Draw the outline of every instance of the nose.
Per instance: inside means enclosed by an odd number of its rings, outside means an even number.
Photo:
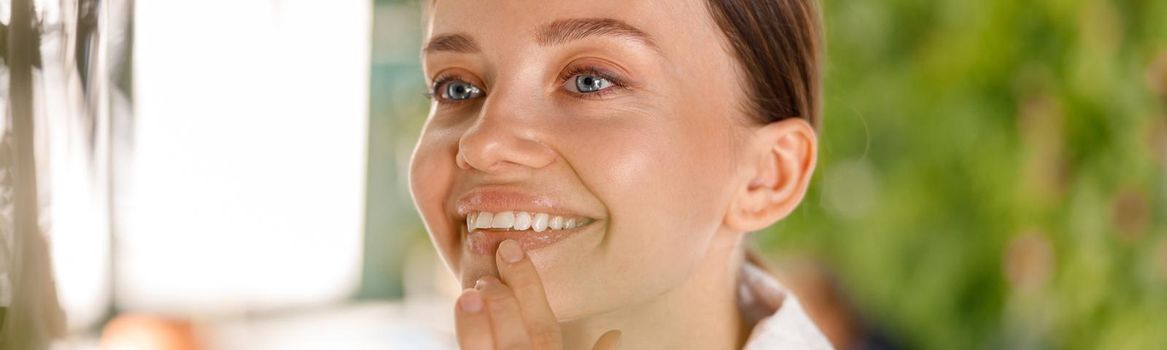
[[[557,157],[556,152],[541,141],[542,133],[538,126],[538,112],[533,111],[530,101],[523,101],[521,96],[500,94],[496,92],[487,98],[477,119],[462,136],[459,141],[457,161],[459,167],[467,170],[472,169],[493,174],[517,168],[539,169],[550,165]]]

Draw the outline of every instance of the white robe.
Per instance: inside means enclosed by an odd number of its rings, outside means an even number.
[[[743,268],[738,289],[739,303],[743,316],[748,320],[757,322],[744,347],[747,350],[774,349],[833,349],[830,343],[805,312],[795,296],[780,284],[771,276],[748,262]]]

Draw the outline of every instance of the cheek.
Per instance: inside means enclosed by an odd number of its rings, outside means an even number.
[[[578,172],[589,188],[602,200],[609,210],[609,267],[620,271],[619,276],[631,284],[655,284],[631,286],[636,290],[649,291],[676,285],[700,262],[713,235],[720,227],[727,198],[724,194],[732,171],[727,125],[700,120],[701,116],[662,112],[660,115],[640,116],[602,126],[574,127],[576,142],[569,148],[577,150],[575,155],[566,155]]]
[[[457,228],[452,226],[445,212],[444,203],[450,191],[456,165],[454,160],[455,154],[452,147],[457,144],[449,141],[439,133],[423,132],[414,152],[410,165],[410,190],[415,204],[432,239],[440,254],[450,267],[456,271],[459,269],[459,259],[458,248],[459,240]]]
[[[604,165],[595,169],[600,175],[603,187],[607,187],[604,200],[613,207],[613,215],[634,214],[631,221],[645,221],[676,228],[686,227],[691,231],[708,231],[715,222],[723,203],[722,195],[732,173],[730,144],[723,126],[701,122],[700,117],[672,114],[652,125],[636,125],[615,130],[620,136],[608,138],[611,142],[589,148],[594,150],[595,163]]]

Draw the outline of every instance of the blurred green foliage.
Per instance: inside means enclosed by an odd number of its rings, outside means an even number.
[[[867,318],[911,348],[1014,348],[1167,349],[1167,50],[1167,1],[1066,0],[1016,1],[889,0],[876,2],[832,1],[823,3],[828,45],[820,164],[809,195],[795,215],[756,237],[766,254],[775,257],[798,255],[822,260]]]
[[[811,257],[830,269],[863,316],[908,348],[1023,348],[1148,349],[1167,347],[1167,0],[889,0],[876,2],[827,0],[823,5],[828,49],[825,69],[824,122],[818,171],[804,203],[791,217],[754,237],[764,253],[779,260],[792,256]],[[418,61],[418,9],[413,1],[377,0],[375,14],[365,286],[362,297],[401,296],[400,269],[405,247],[428,243],[408,201],[405,179],[408,157],[427,106]]]

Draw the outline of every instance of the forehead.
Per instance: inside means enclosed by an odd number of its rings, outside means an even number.
[[[454,33],[465,33],[482,43],[485,49],[520,49],[512,46],[533,42],[539,34],[539,30],[551,22],[576,18],[612,19],[629,25],[648,34],[656,45],[680,50],[693,42],[707,41],[715,43],[719,40],[717,28],[710,16],[703,0],[674,0],[662,1],[628,0],[434,0],[429,2],[427,17],[426,40],[438,35]]]

